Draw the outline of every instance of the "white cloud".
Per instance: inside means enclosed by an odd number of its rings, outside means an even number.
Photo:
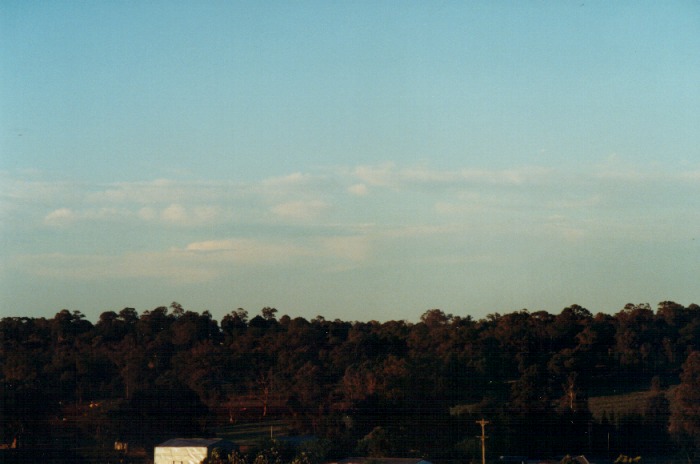
[[[108,221],[119,220],[133,215],[127,210],[116,208],[105,208],[89,209],[78,211],[68,208],[59,208],[46,215],[44,219],[45,224],[51,226],[66,226],[78,221],[94,220],[101,221]]]
[[[542,226],[542,230],[548,235],[570,242],[578,242],[586,238],[587,232],[580,222],[578,223],[565,216],[559,215],[554,215],[546,219],[546,221]]]
[[[185,209],[182,205],[178,204],[172,204],[167,207],[163,209],[160,215],[161,219],[167,222],[184,225],[187,224],[188,217],[187,213]]]
[[[250,241],[230,239],[225,239],[223,240],[212,240],[196,242],[192,242],[185,247],[185,251],[202,252],[210,252],[219,251],[234,250],[241,246],[247,246],[251,243]]]
[[[618,218],[646,223],[644,216],[650,207],[672,220],[682,210],[687,217],[698,204],[696,193],[700,172],[694,164],[662,169],[650,164],[637,166],[614,155],[599,164],[592,163],[576,172],[536,166],[507,169],[435,169],[426,164],[400,166],[392,162],[309,172],[297,172],[256,182],[182,181],[159,179],[148,182],[129,182],[94,184],[18,180],[0,172],[0,208],[3,227],[79,227],[90,221],[96,232],[102,223],[104,233],[114,233],[116,224],[127,227],[148,225],[149,233],[165,233],[168,227],[187,228],[191,234],[204,228],[239,227],[254,229],[262,224],[315,227],[318,236],[326,235],[334,226],[322,220],[329,218],[339,221],[338,235],[366,234],[357,224],[375,224],[377,229],[421,227],[432,222],[456,226],[495,227],[508,219],[522,216],[524,212],[543,223],[549,215],[583,216],[602,222],[619,210]],[[382,193],[381,202],[374,202],[370,193]],[[362,209],[353,200],[353,196],[364,197]]]
[[[519,185],[551,179],[556,173],[555,169],[535,166],[512,169],[493,170],[468,168],[451,170],[441,170],[433,169],[425,165],[416,165],[399,168],[393,163],[381,163],[383,164],[357,166],[352,172],[353,177],[371,186],[398,188],[406,188],[412,184],[434,185],[436,186],[450,184],[472,184]]]
[[[330,258],[353,261],[363,261],[370,256],[373,241],[369,235],[343,235],[326,237],[308,237],[296,242],[280,240],[245,238],[233,238],[193,242],[187,245],[183,251],[196,254],[205,258],[209,262],[222,262],[258,264],[277,264],[300,258],[307,260],[311,258]]]
[[[297,220],[309,220],[318,217],[320,213],[329,206],[324,202],[319,200],[301,201],[291,201],[279,204],[271,208],[271,211],[276,215],[283,218]]]
[[[101,279],[133,279],[148,278],[159,279],[172,283],[188,283],[209,281],[225,275],[231,271],[232,266],[294,266],[312,263],[327,267],[331,258],[331,267],[347,262],[358,263],[368,258],[372,242],[367,236],[340,236],[336,237],[310,237],[299,241],[247,238],[232,238],[191,242],[182,248],[175,247],[159,251],[143,252],[128,252],[121,254],[75,254],[59,253],[14,255],[10,267],[24,273],[53,279],[93,281]]]
[[[295,187],[301,185],[308,184],[314,178],[309,174],[305,174],[298,172],[287,175],[268,178],[262,181],[261,184],[264,188],[280,188]]]
[[[391,186],[396,184],[396,164],[389,162],[376,165],[363,165],[355,167],[353,172],[354,176],[369,185],[386,187]]]
[[[697,182],[700,181],[700,170],[689,170],[691,171],[686,171],[681,173],[680,175],[681,179],[693,182]]]
[[[366,196],[368,193],[368,189],[367,185],[361,183],[359,184],[355,184],[349,187],[347,190],[350,194],[357,196]]]
[[[44,217],[44,224],[51,226],[67,226],[80,221],[104,222],[130,220],[136,219],[147,222],[159,222],[170,225],[189,226],[196,226],[218,222],[222,220],[224,214],[218,206],[195,206],[187,208],[180,204],[174,203],[160,209],[146,205],[134,211],[127,208],[104,207],[96,208],[89,208],[78,210],[66,207],[53,210]]]
[[[209,263],[226,263],[267,264],[281,264],[297,257],[309,256],[314,254],[313,248],[306,245],[285,241],[278,241],[244,238],[227,239],[192,242],[185,247],[184,251],[194,254]]]
[[[400,176],[404,181],[424,183],[446,183],[458,181],[462,178],[459,173],[455,171],[443,171],[430,169],[425,166],[414,166],[405,168],[400,171]]]
[[[219,220],[223,218],[224,214],[221,208],[217,206],[201,205],[193,208],[193,216],[197,223],[211,223]]]
[[[137,214],[139,218],[145,221],[150,221],[155,220],[158,216],[158,214],[156,210],[152,207],[144,207],[139,209]]]
[[[470,195],[460,195],[460,198],[456,199],[437,201],[434,206],[435,212],[441,215],[450,216],[479,213],[484,212],[487,208],[485,207],[484,200],[477,194],[472,194]]]
[[[321,241],[324,252],[329,255],[334,257],[357,262],[367,260],[371,253],[371,239],[367,236],[338,236],[321,239]]]
[[[193,227],[221,222],[225,220],[225,214],[221,207],[210,205],[198,205],[186,207],[178,203],[173,203],[161,210],[158,215],[153,208],[147,207],[139,209],[138,216],[143,220],[150,221],[159,220],[165,223],[173,225]]]
[[[610,180],[621,183],[638,184],[641,182],[671,182],[687,180],[696,180],[700,179],[700,171],[695,168],[688,169],[688,166],[673,167],[659,163],[638,163],[615,154],[611,154],[603,161],[593,166],[593,177],[597,179]]]
[[[397,238],[426,237],[440,235],[460,233],[465,233],[466,227],[460,224],[444,224],[442,225],[412,225],[395,228],[391,228],[385,231],[380,235],[393,239]]]
[[[68,208],[60,208],[53,211],[44,217],[44,221],[46,224],[54,226],[61,226],[74,221],[76,218],[75,212]]]
[[[162,206],[174,203],[184,204],[203,203],[207,204],[225,200],[230,200],[236,198],[248,187],[240,183],[212,181],[177,181],[165,179],[157,179],[149,182],[121,182],[93,186],[85,192],[84,201],[89,204],[119,204],[139,206]]]
[[[603,196],[595,192],[595,194],[588,194],[577,197],[568,198],[564,196],[548,199],[545,204],[548,209],[567,210],[574,210],[589,209],[597,207],[602,204]]]

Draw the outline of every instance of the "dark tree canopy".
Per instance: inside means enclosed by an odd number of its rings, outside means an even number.
[[[472,459],[474,421],[486,415],[490,421],[491,447],[512,453],[565,454],[574,449],[599,450],[604,436],[625,437],[625,446],[651,449],[640,437],[653,432],[668,450],[672,448],[668,432],[690,450],[700,436],[700,338],[700,306],[663,301],[654,312],[648,304],[628,304],[616,314],[594,314],[579,305],[571,305],[558,313],[519,311],[478,319],[431,308],[417,321],[358,322],[279,316],[276,308],[266,307],[253,317],[240,307],[216,321],[208,311],[196,312],[175,302],[140,314],[132,308],[103,312],[94,324],[78,311],[60,310],[52,319],[7,317],[0,320],[0,352],[3,440],[6,444],[19,435],[25,442],[42,441],[69,414],[87,418],[81,433],[109,443],[116,435],[138,437],[153,442],[164,435],[194,435],[207,424],[278,418],[291,421],[299,434],[312,433],[331,440],[339,454],[362,450],[370,454],[410,455],[410,449],[435,458]],[[587,406],[591,396],[649,389],[654,384],[639,419],[617,417],[593,418]],[[669,405],[668,386],[676,386]]]
[[[683,365],[683,369],[680,376],[681,382],[674,392],[670,425],[670,432],[683,438],[692,440],[700,445],[700,351],[693,351],[688,356]]]

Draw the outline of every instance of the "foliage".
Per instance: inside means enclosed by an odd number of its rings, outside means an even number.
[[[19,435],[26,442],[59,433],[58,422],[89,439],[107,443],[113,438],[141,440],[152,445],[162,437],[187,436],[246,421],[282,419],[295,426],[293,433],[315,435],[325,446],[298,458],[298,464],[342,457],[356,450],[371,455],[429,456],[434,459],[453,459],[473,453],[474,420],[487,417],[490,449],[526,455],[564,454],[570,449],[605,451],[608,436],[617,451],[650,450],[649,434],[659,438],[653,445],[669,450],[668,421],[676,440],[691,443],[700,435],[698,415],[700,355],[691,351],[700,347],[700,307],[665,301],[654,312],[648,304],[628,304],[616,314],[594,314],[575,304],[556,314],[523,310],[508,314],[494,313],[480,320],[430,309],[415,324],[404,321],[367,322],[279,317],[276,308],[265,307],[258,316],[238,307],[217,322],[209,312],[190,311],[176,302],[139,314],[132,308],[104,312],[94,324],[77,311],[61,310],[52,319],[7,317],[0,320],[0,378],[4,443]],[[654,387],[634,400],[634,412],[593,401],[592,396],[646,390],[654,378]],[[250,462],[274,459],[271,455],[257,455]],[[90,412],[92,402],[111,406]],[[664,386],[680,383],[671,396]]]
[[[683,365],[683,370],[680,377],[681,383],[674,391],[672,403],[670,422],[670,431],[684,447],[700,449],[700,351],[693,351],[689,355]]]
[[[275,448],[270,448],[256,453],[252,458],[235,451],[229,454],[227,454],[221,450],[217,449],[213,450],[210,456],[203,461],[203,464],[281,464],[281,459]],[[304,452],[300,452],[289,462],[292,464],[316,464],[311,459],[308,454]]]

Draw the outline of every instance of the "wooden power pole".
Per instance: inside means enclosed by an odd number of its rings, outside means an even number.
[[[481,426],[481,436],[479,437],[481,441],[482,460],[482,464],[485,464],[486,460],[485,459],[485,442],[486,438],[488,438],[485,434],[485,426],[490,423],[483,418],[479,421],[475,422]]]

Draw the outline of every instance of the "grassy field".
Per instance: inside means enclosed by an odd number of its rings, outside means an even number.
[[[623,416],[637,414],[642,415],[648,400],[654,393],[649,390],[645,390],[625,394],[593,397],[589,398],[588,403],[589,409],[595,420],[601,420],[605,413],[608,418],[613,417],[619,418]],[[670,402],[671,400],[673,387],[663,391]]]
[[[292,431],[292,427],[287,421],[281,420],[271,420],[263,422],[248,423],[228,425],[217,428],[216,433],[217,436],[231,441],[237,444],[243,448],[253,446],[266,439],[275,439],[289,436]]]

